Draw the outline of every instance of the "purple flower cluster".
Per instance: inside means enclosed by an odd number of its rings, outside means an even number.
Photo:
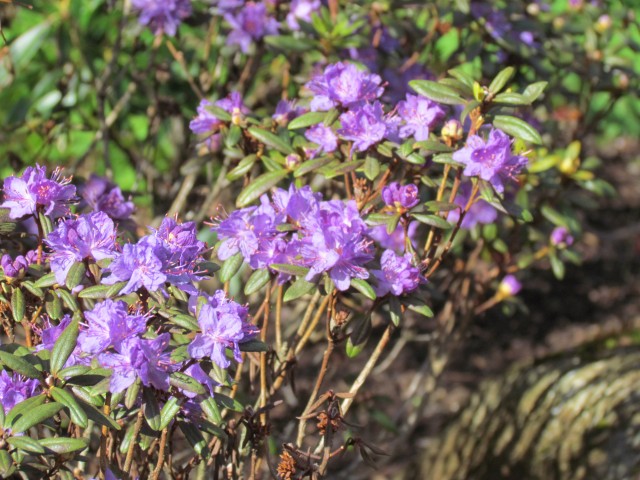
[[[382,198],[386,205],[392,207],[397,210],[411,209],[419,203],[419,191],[417,186],[413,184],[410,184],[402,186],[397,182],[393,182],[382,189]]]
[[[386,115],[383,110],[381,103],[377,101],[371,104],[367,103],[362,106],[357,106],[344,113],[340,116],[341,127],[338,131],[342,138],[353,143],[352,148],[360,152],[367,150],[370,147],[386,138],[392,140],[397,138],[398,121],[397,117]]]
[[[1,255],[0,266],[6,279],[21,279],[25,274],[28,266],[36,262],[37,256],[37,252],[33,250],[24,255],[19,255],[14,259],[8,254]]]
[[[267,9],[265,2],[258,2],[248,1],[234,12],[229,11],[223,16],[232,29],[227,38],[228,43],[232,45],[238,45],[243,53],[247,53],[252,42],[257,41],[268,35],[277,34],[279,26],[277,20],[271,16]]]
[[[213,228],[221,242],[218,249],[219,259],[224,260],[239,252],[253,269],[263,268],[276,263],[285,263],[309,268],[306,280],[313,281],[326,272],[339,290],[348,290],[352,278],[366,279],[370,276],[364,265],[373,258],[370,241],[366,238],[367,228],[358,211],[354,201],[322,201],[321,195],[315,193],[307,186],[297,190],[293,186],[287,191],[279,189],[273,193],[273,202],[263,195],[260,207],[250,207],[236,211]],[[277,226],[289,223],[292,231],[288,233],[279,232]]]
[[[292,31],[298,31],[300,28],[299,21],[302,21],[306,23],[310,23],[312,18],[312,14],[320,9],[321,5],[321,0],[292,0],[289,7],[290,9],[286,18],[287,24]]]
[[[464,175],[471,177],[476,176],[490,183],[498,193],[503,193],[505,181],[513,179],[528,163],[527,157],[511,154],[511,139],[504,133],[497,129],[492,129],[486,141],[477,135],[470,136],[465,147],[453,153],[453,160],[464,165]]]
[[[416,289],[423,280],[419,268],[412,265],[411,260],[411,256],[408,252],[402,256],[398,256],[393,250],[385,250],[381,257],[381,270],[373,270],[372,273],[377,281],[377,285],[373,287],[377,296],[383,296],[389,293],[395,296],[399,296],[405,293],[409,293]]]
[[[126,244],[108,267],[111,275],[102,281],[106,284],[111,284],[122,281],[128,282],[121,292],[124,294],[132,292],[144,286],[148,291],[155,291],[161,288],[167,281],[188,292],[196,291],[191,282],[200,280],[204,277],[198,272],[198,264],[202,259],[205,244],[197,239],[196,225],[192,222],[180,224],[171,218],[167,217],[163,221],[160,227],[149,235],[142,238],[135,244]]]
[[[404,125],[400,127],[399,132],[400,138],[406,138],[412,136],[418,141],[428,140],[430,131],[437,121],[444,117],[445,111],[436,103],[429,99],[422,97],[406,94],[406,100],[398,103],[397,111],[400,117],[405,121]]]
[[[59,284],[64,284],[69,271],[75,262],[87,260],[99,261],[108,258],[113,258],[116,254],[115,246],[116,230],[113,222],[109,216],[102,211],[82,215],[75,219],[68,219],[60,222],[57,228],[49,234],[45,241],[52,251],[48,256],[50,260],[51,269],[54,273]]]
[[[139,22],[143,25],[149,26],[155,35],[165,33],[170,36],[175,36],[178,27],[183,20],[191,15],[192,11],[191,0],[132,0],[132,7],[139,12]]]
[[[17,404],[38,394],[41,390],[40,383],[35,379],[28,379],[16,373],[11,375],[4,370],[0,371],[0,402],[6,414]]]
[[[4,179],[4,201],[0,206],[10,210],[9,215],[11,219],[19,219],[25,216],[42,212],[46,215],[55,218],[69,214],[69,203],[74,200],[76,193],[76,187],[69,184],[71,179],[62,177],[59,169],[54,170],[51,178],[47,178],[45,167],[37,165],[33,167],[27,167],[21,177],[11,176]]]
[[[226,350],[230,349],[236,361],[241,361],[239,344],[253,338],[257,332],[256,328],[247,322],[249,308],[227,298],[224,291],[218,290],[214,295],[202,297],[192,297],[191,303],[200,302],[197,309],[197,318],[201,331],[188,346],[188,352],[191,357],[199,359],[206,358],[211,360],[222,368],[228,368],[230,362],[226,355]]]
[[[248,114],[249,110],[245,105],[241,96],[238,92],[232,92],[228,96],[213,103],[206,99],[202,99],[197,109],[197,116],[190,122],[189,127],[194,134],[208,136],[203,142],[209,151],[214,151],[218,149],[221,142],[219,131],[224,122],[207,108],[211,106],[216,106],[231,114],[232,118],[232,123],[237,124],[241,122],[244,115]]]
[[[566,227],[559,226],[555,228],[552,232],[550,236],[550,241],[552,245],[559,247],[564,247],[571,246],[574,242],[574,238]]]
[[[318,124],[310,128],[305,132],[305,136],[308,140],[317,144],[319,148],[309,153],[310,158],[316,154],[321,152],[330,153],[336,150],[338,139],[334,131],[329,127],[322,124]]]
[[[134,204],[129,200],[125,200],[120,187],[119,187],[105,178],[92,174],[88,181],[79,189],[80,197],[95,211],[102,211],[114,219],[121,220],[129,219],[134,210]]]

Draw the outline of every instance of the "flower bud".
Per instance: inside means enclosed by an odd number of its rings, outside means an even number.
[[[522,288],[522,284],[517,280],[515,276],[511,275],[506,275],[498,286],[497,297],[502,299],[517,295]]]
[[[463,135],[463,129],[461,123],[454,119],[450,119],[452,120],[447,121],[443,127],[441,134],[444,140],[448,140],[452,143],[461,139]]]
[[[608,30],[612,25],[612,21],[610,16],[606,14],[602,14],[598,19],[594,27],[596,31],[597,32],[601,34]]]
[[[474,97],[477,101],[482,102],[484,99],[486,95],[485,89],[478,82],[474,82],[473,87],[473,93]]]
[[[571,246],[574,242],[574,237],[570,233],[567,228],[561,226],[555,228],[552,232],[550,236],[550,240],[551,244],[560,248]]]
[[[298,155],[294,153],[286,156],[285,161],[285,162],[287,169],[292,170],[298,165],[301,163],[301,159],[299,155]]]

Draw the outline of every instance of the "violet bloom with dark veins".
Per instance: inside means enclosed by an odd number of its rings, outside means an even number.
[[[112,218],[122,220],[129,218],[135,209],[134,204],[130,201],[125,200],[120,188],[109,180],[105,178],[92,174],[88,181],[80,188],[80,195],[85,202],[95,211],[100,211],[104,212]]]
[[[249,1],[235,15],[230,13],[224,15],[225,19],[233,29],[227,38],[228,43],[234,45],[238,45],[243,53],[247,53],[252,42],[262,39],[264,36],[269,35],[277,34],[279,26],[277,20],[269,15],[267,8],[264,2],[253,2]]]
[[[426,98],[408,94],[407,93],[406,100],[398,103],[398,114],[405,124],[400,127],[399,132],[400,138],[406,138],[413,135],[416,141],[428,140],[430,131],[438,120],[445,116],[445,111],[435,102]]]
[[[382,81],[378,75],[368,73],[359,69],[353,64],[340,62],[326,67],[323,73],[313,78],[306,86],[315,95],[311,102],[310,107],[312,111],[325,111],[337,106],[346,107],[353,107],[376,99],[382,95],[384,89],[381,85]]]
[[[340,117],[340,121],[342,126],[337,132],[343,139],[354,142],[352,148],[360,152],[367,150],[370,147],[386,138],[393,139],[397,131],[397,123],[396,119],[390,118],[386,118],[381,103],[376,101],[375,103],[357,107],[344,113]]]
[[[241,361],[239,345],[245,338],[245,324],[248,314],[248,309],[227,298],[224,292],[219,290],[208,301],[200,307],[197,318],[201,331],[188,346],[188,353],[194,358],[209,358],[222,368],[228,368],[230,363],[225,354],[227,348],[231,349],[236,361]]]
[[[411,292],[417,288],[422,280],[419,269],[411,264],[411,254],[407,253],[403,256],[399,256],[391,250],[385,250],[381,257],[381,270],[373,270],[372,273],[378,281],[378,285],[373,287],[377,296],[383,296],[389,293],[396,296]]]
[[[139,22],[143,25],[149,26],[155,35],[165,33],[170,36],[174,36],[180,23],[192,13],[191,0],[132,0],[132,7],[139,12]]]
[[[453,153],[453,159],[465,166],[463,174],[470,177],[477,176],[491,184],[499,194],[503,192],[505,181],[511,180],[528,164],[528,159],[523,156],[513,155],[511,149],[511,138],[498,129],[492,129],[486,141],[477,135],[473,135],[467,139],[467,143],[465,147]]]
[[[300,30],[299,20],[310,24],[312,14],[320,9],[321,5],[321,0],[292,0],[290,4],[290,9],[286,19],[288,25],[291,30],[296,31]]]
[[[4,201],[0,206],[10,210],[9,216],[13,219],[19,219],[27,215],[34,215],[40,210],[46,215],[55,218],[69,214],[69,203],[75,198],[76,187],[69,184],[72,179],[62,177],[60,169],[55,169],[50,178],[46,177],[46,168],[36,164],[36,167],[27,167],[21,177],[11,176],[4,179]]]
[[[129,337],[141,335],[146,329],[146,320],[143,315],[129,315],[128,306],[124,301],[113,301],[108,299],[96,304],[92,310],[85,312],[85,316],[87,323],[87,328],[81,331],[78,338],[78,346],[84,352],[96,355],[111,347],[118,349],[121,343]]]
[[[322,124],[318,124],[308,129],[305,133],[305,138],[319,145],[319,151],[323,151],[327,153],[334,152],[337,148],[337,137],[334,131],[329,127]]]
[[[38,394],[41,390],[40,382],[36,379],[29,379],[16,373],[10,374],[3,370],[0,373],[0,402],[4,409],[4,414],[6,414],[16,405],[21,402]]]
[[[169,389],[169,375],[178,369],[178,365],[171,361],[170,352],[165,351],[169,344],[170,333],[164,333],[152,340],[142,339],[138,337],[131,337],[120,343],[115,352],[102,353],[98,357],[98,362],[101,366],[112,370],[110,388],[113,393],[117,393],[123,391],[133,384],[138,377],[144,386],[152,386],[157,389],[165,391]]]
[[[53,250],[49,256],[51,267],[59,284],[64,284],[69,271],[74,263],[89,259],[96,261],[114,257],[116,253],[115,248],[116,230],[113,222],[105,212],[95,212],[82,215],[75,219],[70,219],[60,222],[57,228],[46,237],[45,242]]]
[[[28,261],[23,255],[19,255],[14,259],[8,254],[4,254],[0,260],[0,265],[4,274],[5,278],[9,279],[13,279],[22,278],[25,274],[28,267],[30,263]]]
[[[143,286],[150,291],[158,290],[166,281],[167,277],[163,270],[163,262],[156,254],[155,250],[159,241],[147,236],[142,239],[136,244],[128,244],[124,245],[122,251],[113,261],[107,269],[111,272],[110,276],[102,280],[102,283],[109,285],[122,281],[128,281],[127,285],[121,290],[120,294],[126,294],[134,291]]]
[[[466,214],[460,226],[462,229],[472,229],[478,224],[487,224],[494,223],[498,217],[498,211],[490,204],[481,198],[476,199]],[[465,208],[468,202],[473,186],[469,183],[464,183],[461,187],[454,201],[461,208],[450,211],[447,217],[448,222],[456,224],[459,220],[461,209]]]
[[[382,198],[386,205],[399,209],[401,208],[406,209],[414,208],[419,202],[419,191],[417,186],[413,184],[404,185],[402,186],[397,182],[393,182],[382,189]]]

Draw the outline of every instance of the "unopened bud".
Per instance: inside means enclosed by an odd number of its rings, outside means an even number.
[[[477,101],[482,102],[486,96],[485,88],[481,86],[478,82],[474,82],[473,87],[473,93],[474,97]]]
[[[286,167],[290,170],[292,170],[301,163],[301,159],[299,155],[295,154],[290,154],[286,156],[285,161]]]
[[[441,136],[446,140],[450,140],[452,143],[461,139],[464,132],[461,124],[458,120],[452,119],[446,122],[442,129]]]
[[[515,276],[511,275],[506,275],[501,282],[498,287],[497,296],[501,299],[507,298],[518,294],[522,287],[522,284],[517,280]]]
[[[607,30],[612,26],[612,21],[610,16],[606,14],[602,14],[598,19],[594,27],[597,33],[603,33]]]

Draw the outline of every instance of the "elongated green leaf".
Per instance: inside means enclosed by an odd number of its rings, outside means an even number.
[[[267,146],[272,148],[286,155],[294,153],[294,150],[290,144],[286,141],[277,135],[269,131],[256,127],[250,127],[248,130],[251,135],[258,140],[263,143]]]
[[[309,268],[301,266],[296,265],[284,264],[271,264],[269,267],[275,271],[291,275],[298,276],[305,276],[309,272]]]
[[[244,406],[239,401],[235,399],[220,393],[216,393],[214,398],[218,404],[224,408],[237,412],[244,412]]]
[[[300,277],[287,289],[283,296],[283,301],[288,302],[298,298],[308,293],[316,287],[315,283],[309,282],[304,279],[304,277]]]
[[[101,299],[108,298],[108,292],[112,289],[113,285],[96,285],[94,286],[88,287],[79,292],[78,296],[79,298],[96,299]],[[118,289],[121,289],[123,285]],[[118,283],[123,283],[122,281]]]
[[[371,286],[364,280],[355,278],[351,280],[351,286],[353,287],[369,299],[374,300],[377,298],[375,292]]]
[[[454,226],[442,218],[436,215],[428,215],[415,213],[410,215],[420,222],[437,228],[446,229],[450,229]]]
[[[46,293],[45,302],[45,308],[47,313],[51,319],[55,320],[59,320],[63,315],[62,308],[62,303],[59,298],[55,291],[50,291]]]
[[[441,201],[427,201],[424,205],[427,209],[432,212],[443,212],[455,210],[460,208],[460,206],[454,203],[450,203]]]
[[[56,289],[56,293],[61,299],[66,306],[68,308],[72,311],[75,312],[79,310],[79,306],[74,296],[67,290],[62,288],[57,290]]]
[[[189,391],[198,394],[202,394],[206,393],[205,387],[199,382],[190,376],[181,372],[175,372],[170,375],[169,380],[170,384],[175,387]]]
[[[191,331],[198,331],[200,328],[197,321],[193,316],[184,314],[179,314],[173,315],[170,318],[171,323],[173,323],[181,327]]]
[[[237,208],[243,208],[251,203],[288,176],[288,171],[284,170],[277,170],[279,171],[268,172],[251,181],[239,195],[236,202]]]
[[[36,395],[25,400],[17,404],[7,413],[5,421],[5,425],[9,426],[13,424],[16,420],[22,417],[27,412],[41,405],[45,402],[47,397],[44,395]]]
[[[51,272],[41,277],[34,283],[36,287],[40,288],[44,288],[52,286],[56,284],[57,283],[54,272]]]
[[[541,81],[528,85],[522,93],[528,99],[530,103],[533,103],[544,91],[549,82],[546,81]]]
[[[248,341],[240,343],[239,346],[240,351],[247,352],[265,352],[269,351],[269,346],[265,343],[257,339],[253,339]]]
[[[347,341],[346,348],[346,353],[349,358],[355,358],[363,349],[365,347],[371,332],[371,316],[364,316],[357,320],[356,318],[353,329]]]
[[[50,402],[35,407],[23,413],[23,415],[16,419],[14,423],[11,425],[11,429],[14,434],[21,433],[38,424],[52,417],[56,414],[63,408],[63,404],[56,402]]]
[[[79,331],[79,324],[78,320],[73,320],[65,329],[55,343],[51,354],[50,365],[51,373],[56,374],[65,364],[76,346],[76,343]]]
[[[160,425],[161,427],[160,409],[155,395],[152,389],[148,388],[143,388],[143,402],[142,407],[145,419],[152,430],[161,431]]]
[[[334,165],[328,165],[319,170],[322,175],[328,179],[354,171],[359,168],[364,164],[364,160],[354,160],[349,162],[339,163],[339,162]]]
[[[23,320],[25,313],[25,302],[24,295],[21,289],[18,287],[14,288],[11,296],[11,309],[13,318],[15,322],[20,322]]]
[[[81,399],[76,399],[78,403],[85,413],[88,419],[89,419],[99,426],[103,426],[118,431],[122,428],[117,422],[97,408],[89,403]]]
[[[297,129],[304,128],[318,124],[324,122],[327,112],[309,112],[291,120],[288,125],[288,129],[292,130]]]
[[[180,429],[183,433],[185,437],[196,453],[204,457],[208,456],[207,440],[203,436],[201,431],[194,425],[183,421],[179,421],[178,425]]]
[[[75,262],[71,267],[68,272],[66,280],[66,284],[67,288],[72,289],[79,285],[85,277],[86,271],[86,267],[84,262]]]
[[[0,450],[0,478],[9,478],[16,470],[16,466],[15,466],[12,458],[7,450]]]
[[[534,128],[526,122],[518,118],[512,116],[498,115],[493,119],[493,126],[512,136],[516,137],[528,142],[536,144],[542,144],[542,139],[536,129]]]
[[[47,20],[39,22],[32,28],[27,31],[11,42],[10,50],[10,54],[14,68],[18,71],[20,71],[27,66],[40,49],[47,37],[51,28],[51,22]]]
[[[229,281],[238,271],[242,265],[243,261],[243,257],[241,253],[238,253],[225,260],[219,273],[219,277],[220,281],[225,282]]]
[[[205,110],[214,115],[215,117],[224,122],[231,122],[232,118],[231,114],[222,108],[215,105],[209,105],[205,107]]]
[[[447,71],[447,73],[455,78],[461,82],[465,85],[470,89],[473,87],[474,80],[472,76],[461,69],[462,68],[457,67]]]
[[[314,48],[314,43],[307,38],[296,37],[280,35],[269,35],[262,38],[266,44],[285,52],[304,52]]]
[[[233,181],[241,178],[251,171],[256,162],[257,158],[256,154],[251,154],[240,161],[238,165],[229,172],[226,177],[228,181]]]
[[[310,173],[323,167],[335,161],[335,159],[331,157],[322,157],[315,159],[306,161],[302,163],[298,166],[294,172],[294,177],[298,178],[308,173]]]
[[[180,410],[183,400],[179,400],[174,397],[170,397],[165,403],[161,410],[160,415],[160,426],[159,430],[162,430],[169,425],[172,420],[175,419],[177,414]]]
[[[489,92],[496,94],[500,92],[513,77],[515,75],[516,71],[514,67],[509,66],[499,72],[489,85]]]
[[[453,148],[446,145],[436,140],[426,140],[424,141],[420,141],[413,144],[414,148],[424,149],[431,152],[436,152],[440,153],[453,152],[454,150]]]
[[[249,295],[258,291],[268,283],[270,279],[270,274],[267,268],[263,269],[259,269],[254,271],[249,278],[245,286],[244,291],[245,295]]]
[[[41,372],[36,369],[33,365],[23,358],[4,351],[0,350],[0,361],[3,365],[20,374],[28,378],[37,379],[41,377]]]
[[[53,438],[46,438],[38,440],[38,443],[47,450],[59,455],[66,454],[83,450],[88,446],[87,440],[80,438],[68,438],[57,437]]]
[[[402,303],[407,306],[407,308],[415,312],[427,317],[433,317],[433,312],[429,306],[421,299],[415,296],[411,296],[402,299]]]
[[[12,447],[20,449],[27,452],[36,453],[44,453],[44,448],[36,440],[31,438],[27,436],[18,436],[14,437],[10,437],[6,440]]]
[[[443,104],[454,105],[463,104],[465,101],[453,88],[439,83],[427,80],[413,80],[408,83],[417,93],[430,99]]]
[[[62,404],[69,409],[70,417],[72,422],[80,427],[85,428],[88,426],[88,418],[84,410],[80,406],[71,393],[62,388],[53,387],[48,391],[54,400]]]
[[[213,423],[217,425],[221,424],[223,420],[220,410],[217,403],[213,397],[208,397],[200,403],[201,408],[209,420]]]
[[[531,104],[530,100],[526,97],[520,94],[516,93],[507,92],[505,93],[501,93],[496,96],[492,101],[496,103],[501,103],[509,105],[529,105]]]
[[[28,281],[23,281],[21,284],[22,288],[23,287],[27,290],[33,295],[39,298],[43,298],[45,295],[45,291],[40,288],[36,286],[35,286],[34,282]]]

